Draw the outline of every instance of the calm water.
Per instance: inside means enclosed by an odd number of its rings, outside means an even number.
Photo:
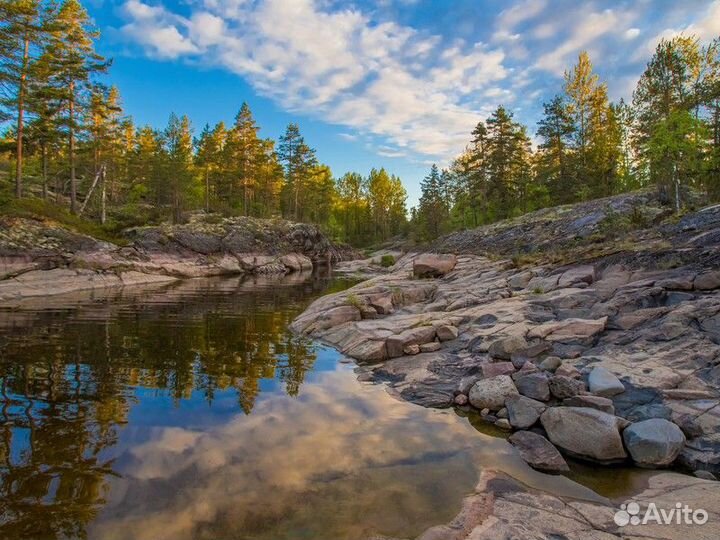
[[[191,280],[165,288],[143,288],[37,301],[0,313],[0,538],[71,538],[152,540],[219,539],[354,539],[376,534],[407,537],[449,520],[458,512],[463,495],[472,491],[482,466],[505,470],[527,483],[564,494],[593,498],[593,494],[564,478],[538,474],[513,457],[505,440],[474,428],[475,419],[462,418],[451,411],[429,410],[392,399],[381,386],[358,382],[351,365],[330,348],[290,335],[286,325],[315,297],[350,284],[314,275],[280,279]]]

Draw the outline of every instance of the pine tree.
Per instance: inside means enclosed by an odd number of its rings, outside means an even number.
[[[234,125],[228,135],[227,147],[230,163],[231,186],[238,185],[242,193],[242,210],[244,215],[248,215],[253,191],[256,187],[258,173],[260,168],[262,147],[258,134],[259,129],[254,119],[247,103],[243,103],[239,112],[236,117]]]
[[[593,70],[593,66],[588,54],[584,51],[579,55],[577,64],[569,71],[565,73],[565,91],[567,98],[567,110],[574,122],[574,137],[575,163],[573,175],[576,183],[574,194],[577,198],[583,199],[593,196],[602,196],[610,194],[608,186],[614,173],[616,155],[607,146],[616,133],[609,134],[607,125],[610,115],[606,84],[600,82],[599,77]]]
[[[88,14],[78,0],[65,0],[60,7],[54,20],[48,50],[52,55],[54,77],[58,82],[58,87],[63,89],[62,101],[63,105],[62,124],[67,135],[68,147],[67,151],[70,171],[70,190],[71,212],[77,212],[77,193],[76,156],[78,135],[84,127],[82,123],[83,110],[88,106],[88,95],[92,85],[91,79],[94,74],[106,71],[110,63],[94,51],[94,42],[100,35],[92,26]]]
[[[196,150],[195,159],[198,169],[202,172],[204,188],[204,207],[206,212],[210,212],[211,195],[210,195],[212,187],[215,186],[215,192],[217,196],[218,191],[215,176],[222,171],[224,166],[223,159],[227,137],[227,133],[224,123],[220,122],[211,130],[209,125],[206,125],[197,141],[195,142]]]
[[[163,163],[166,157],[163,146],[164,142],[161,134],[149,126],[145,126],[138,130],[136,137],[136,145],[129,161],[129,174],[133,196],[137,200],[148,198],[156,205],[161,205],[165,202],[167,186],[163,179],[164,172]]]
[[[564,204],[573,201],[573,185],[575,181],[572,175],[570,164],[570,149],[575,131],[575,125],[562,96],[556,96],[549,102],[544,104],[544,116],[538,123],[537,135],[543,140],[539,146],[540,152],[538,160],[538,180],[546,186],[554,202]]]
[[[657,184],[662,200],[673,203],[677,209],[681,206],[681,186],[691,185],[701,173],[705,143],[700,135],[704,128],[702,120],[699,116],[699,108],[705,101],[700,90],[704,84],[700,74],[707,73],[705,62],[713,56],[704,54],[696,38],[685,36],[679,36],[669,40],[661,39],[639,82],[632,98],[637,112],[637,148],[650,181]],[[688,145],[688,136],[692,141],[693,145]]]
[[[341,217],[340,220],[343,224],[344,235],[342,240],[358,245],[364,241],[361,238],[364,229],[365,215],[367,208],[367,200],[365,192],[365,183],[361,174],[350,172],[338,179],[336,189],[338,193],[339,201],[339,206],[338,210]]]
[[[521,191],[522,183],[526,181],[529,174],[530,165],[527,159],[529,151],[529,140],[524,128],[512,120],[513,114],[500,105],[486,121],[488,132],[488,151],[487,155],[488,169],[488,198],[490,202],[489,214],[495,219],[502,219],[513,215]]]
[[[283,169],[278,160],[277,154],[275,151],[275,142],[271,139],[259,139],[258,160],[256,164],[255,209],[253,214],[263,217],[267,217],[277,215],[280,210],[280,196],[283,183]]]
[[[317,162],[315,151],[306,144],[297,124],[292,123],[287,126],[285,134],[281,136],[278,151],[278,157],[284,166],[286,178],[284,202],[286,215],[293,216],[295,220],[302,221],[304,207],[302,197],[304,196],[311,170],[316,166]]]
[[[187,205],[194,197],[196,193],[194,182],[193,159],[193,142],[189,117],[185,116],[179,118],[172,113],[167,127],[164,133],[166,162],[165,172],[170,188],[170,200],[173,222],[179,224],[182,220],[182,214]]]
[[[437,166],[433,164],[429,173],[421,183],[421,194],[417,216],[424,238],[429,239],[433,239],[439,237],[442,233],[448,218],[448,210],[445,203],[443,189],[441,183],[440,172]]]
[[[32,62],[27,90],[27,111],[34,119],[28,126],[28,139],[40,148],[41,156],[42,197],[47,200],[48,192],[49,160],[50,154],[58,145],[60,140],[59,121],[61,90],[53,85],[53,78],[51,60],[49,53],[45,52],[36,60]],[[59,197],[60,189],[56,184],[55,189],[56,197]]]
[[[3,92],[0,104],[12,113],[7,116],[15,118],[16,142],[15,194],[19,198],[23,193],[23,142],[24,144],[28,86],[32,81],[29,77],[33,51],[42,48],[47,35],[48,21],[47,23],[48,12],[43,7],[40,0],[0,0],[0,88]]]
[[[109,184],[111,194],[114,198],[117,173],[117,160],[122,151],[122,109],[118,90],[115,86],[108,89],[103,86],[95,85],[90,90],[89,106],[85,112],[87,116],[85,122],[89,137],[88,142],[91,148],[93,177],[101,182],[101,200],[100,220],[103,224],[106,219],[106,197]],[[92,194],[86,193],[86,200]]]

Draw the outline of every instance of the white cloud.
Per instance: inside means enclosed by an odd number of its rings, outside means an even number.
[[[637,38],[640,34],[641,32],[639,28],[629,28],[629,29],[625,31],[624,35],[625,39],[630,40]]]
[[[192,40],[180,31],[188,28],[188,21],[169,12],[161,7],[148,5],[138,0],[128,0],[123,6],[124,15],[131,21],[122,27],[121,31],[135,41],[144,45],[152,54],[161,58],[174,59],[184,55],[197,53],[200,49]]]
[[[248,79],[259,92],[274,99],[288,110],[311,114],[333,123],[381,136],[405,150],[430,156],[447,157],[461,150],[482,112],[481,108],[467,105],[469,98],[508,76],[503,51],[481,43],[469,44],[458,42],[443,47],[440,36],[422,34],[412,28],[391,22],[376,22],[354,7],[327,12],[313,0],[235,0],[228,2],[206,0],[187,18],[172,14],[166,8],[149,6],[138,0],[127,0],[124,12],[129,21],[121,30],[150,54],[162,58],[189,56],[224,67]],[[519,20],[520,14],[507,13],[506,20]]]
[[[666,28],[645,42],[645,48],[639,52],[650,55],[654,52],[658,42],[662,39],[670,39],[679,35],[683,34],[688,36],[693,35],[703,41],[708,41],[720,37],[720,0],[714,0],[707,8],[698,21],[689,24],[679,28]]]
[[[505,31],[509,33],[509,30],[513,29],[522,22],[532,19],[541,13],[546,6],[546,0],[525,0],[501,12],[497,18],[497,25],[501,32]]]
[[[609,34],[615,34],[624,31],[634,14],[630,13],[621,13],[611,9],[607,9],[601,12],[592,12],[585,15],[572,26],[572,30],[568,38],[540,57],[536,63],[535,67],[560,75],[568,66],[572,62],[572,58],[601,38]]]
[[[287,111],[304,114],[344,127],[348,133],[338,135],[345,140],[370,135],[387,148],[372,147],[375,152],[386,157],[404,154],[411,162],[446,162],[463,149],[475,124],[500,103],[511,106],[532,133],[543,100],[561,89],[561,74],[575,62],[580,51],[587,49],[614,97],[628,97],[642,67],[652,53],[659,38],[692,32],[705,41],[720,34],[720,0],[701,0],[660,10],[651,2],[622,3],[612,9],[598,9],[603,3],[586,0],[517,0],[498,13],[490,4],[482,14],[490,23],[467,27],[472,38],[458,39],[465,19],[459,2],[455,21],[451,12],[416,28],[393,21],[400,1],[411,10],[424,10],[424,3],[413,0],[377,0],[366,11],[340,0],[184,0],[182,17],[161,4],[150,5],[141,0],[126,0],[122,12],[127,22],[120,32],[151,56],[166,59],[190,59],[198,63],[220,67],[244,77],[258,93],[272,99]]]

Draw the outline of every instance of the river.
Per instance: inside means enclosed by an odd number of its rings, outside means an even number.
[[[484,467],[506,471],[525,483],[561,494],[594,500],[599,496],[568,478],[537,473],[520,461],[501,435],[483,426],[475,416],[424,408],[392,398],[382,386],[358,381],[354,365],[329,347],[289,334],[287,326],[315,297],[353,284],[349,281],[316,274],[274,278],[189,280],[168,286],[100,291],[29,302],[0,311],[0,505],[0,538],[70,538],[147,540],[224,539],[361,539],[375,534],[407,538],[453,518]],[[591,467],[574,466],[574,478],[613,498],[638,488],[645,475],[616,468],[611,481]]]

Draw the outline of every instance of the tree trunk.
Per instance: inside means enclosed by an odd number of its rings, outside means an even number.
[[[71,203],[70,207],[71,213],[75,214],[77,210],[77,192],[76,177],[75,154],[75,128],[74,124],[75,108],[75,98],[74,94],[75,84],[72,80],[69,87],[70,91],[69,110],[69,149],[70,171],[70,191]]]
[[[48,177],[48,173],[47,144],[44,140],[41,145],[42,163],[42,180],[43,178],[42,192],[43,200],[47,200]]]
[[[205,212],[209,214],[209,167],[206,167],[205,182]]]
[[[295,179],[295,191],[294,208],[294,212],[295,220],[298,221],[299,217],[298,209],[299,195],[299,183],[297,179]]]
[[[101,172],[102,176],[101,181],[102,182],[101,187],[101,206],[100,221],[103,226],[106,222],[106,168],[104,165]]]
[[[17,154],[16,167],[15,194],[17,198],[22,197],[22,191],[23,149],[24,125],[25,88],[27,76],[27,70],[29,54],[29,38],[26,32],[24,40],[24,45],[22,66],[18,94],[17,142]]]

